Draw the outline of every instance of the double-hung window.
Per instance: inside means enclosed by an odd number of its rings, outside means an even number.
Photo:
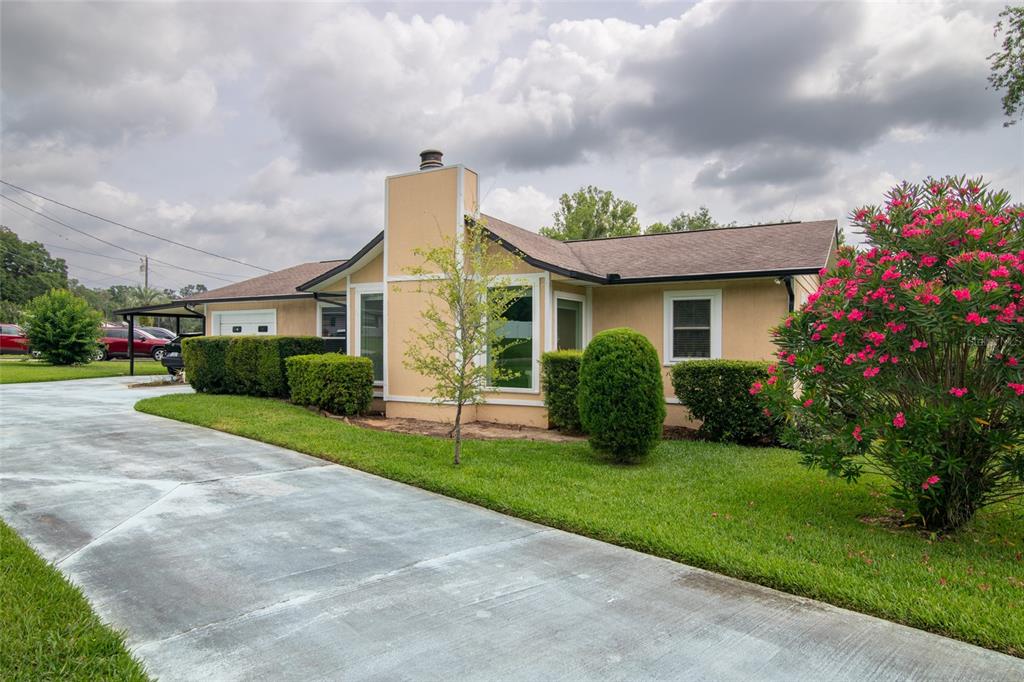
[[[664,321],[665,328],[664,349],[665,364],[694,359],[721,358],[721,290],[704,290],[665,292]]]
[[[384,377],[384,347],[385,341],[383,291],[377,290],[359,291],[357,295],[358,307],[356,340],[358,344],[355,354],[371,359],[373,366],[373,377],[376,384],[382,384]]]

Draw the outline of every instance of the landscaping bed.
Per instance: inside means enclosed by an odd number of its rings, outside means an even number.
[[[72,365],[62,366],[52,365],[42,361],[22,358],[0,360],[0,384],[24,383],[96,378],[129,375],[129,361],[116,361],[93,362],[83,365]],[[160,363],[148,359],[135,361],[135,375],[167,375],[167,369]]]
[[[869,477],[852,486],[799,466],[797,452],[681,440],[662,442],[644,463],[622,467],[594,455],[585,442],[553,443],[519,439],[467,441],[462,466],[451,465],[451,441],[362,428],[280,401],[238,396],[170,395],[140,401],[138,410],[275,444],[537,522],[936,632],[1019,656],[1024,654],[1024,520],[1019,507],[997,506],[982,512],[966,529],[953,536],[923,534],[887,521],[894,516],[882,482]]]
[[[0,680],[148,680],[142,667],[126,648],[122,637],[103,624],[93,612],[81,592],[42,559],[7,525],[0,521]]]

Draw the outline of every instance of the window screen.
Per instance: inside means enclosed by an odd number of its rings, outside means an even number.
[[[672,343],[672,358],[709,358],[711,354],[711,299],[682,299],[672,301],[673,328]]]

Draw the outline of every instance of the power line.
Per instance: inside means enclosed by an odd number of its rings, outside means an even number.
[[[33,209],[4,194],[0,193],[0,198],[5,199],[12,203],[66,228],[91,238],[107,245],[143,258],[145,254],[141,253],[120,245],[108,241],[84,231],[49,215],[40,209],[33,210]],[[150,260],[178,269],[232,283],[236,281],[217,276],[210,273],[196,270],[164,261],[151,257]]]
[[[121,258],[107,255],[96,252],[83,250],[79,250],[61,246],[44,243],[42,243],[44,247],[51,249],[55,249],[104,258],[114,260],[126,262],[137,262],[133,259]]]
[[[52,198],[48,197],[6,181],[0,179],[0,183],[36,197],[88,216],[128,230],[154,238],[181,247],[211,256],[267,272],[273,272],[273,270],[259,266],[247,263],[241,260],[221,255],[150,233],[69,205]]]

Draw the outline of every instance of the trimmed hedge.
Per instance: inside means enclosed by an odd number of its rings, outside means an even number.
[[[582,426],[595,450],[608,453],[621,462],[629,462],[645,456],[660,440],[666,413],[661,366],[656,350],[646,337],[633,329],[619,328],[604,331],[596,335],[588,345],[583,355],[580,369],[578,403]]]
[[[678,363],[672,368],[671,379],[676,396],[695,418],[702,420],[699,434],[710,440],[736,443],[771,442],[776,439],[776,422],[765,414],[756,396],[750,394],[750,386],[758,381],[765,381],[768,376],[766,362],[729,360],[699,360]]]
[[[313,406],[335,414],[348,415],[364,413],[369,410],[373,396],[373,366],[370,358],[333,354],[299,355],[289,357],[286,361],[288,382],[290,386],[291,400],[295,404]]]
[[[572,350],[545,352],[541,357],[541,376],[546,406],[550,423],[560,430],[572,432],[582,432],[579,409],[577,402],[580,367],[583,355],[582,351]]]
[[[236,394],[284,398],[289,395],[285,362],[290,356],[324,353],[324,341],[318,337],[259,336],[240,336],[236,337],[195,337],[182,340],[183,357],[189,382],[199,392]]]

